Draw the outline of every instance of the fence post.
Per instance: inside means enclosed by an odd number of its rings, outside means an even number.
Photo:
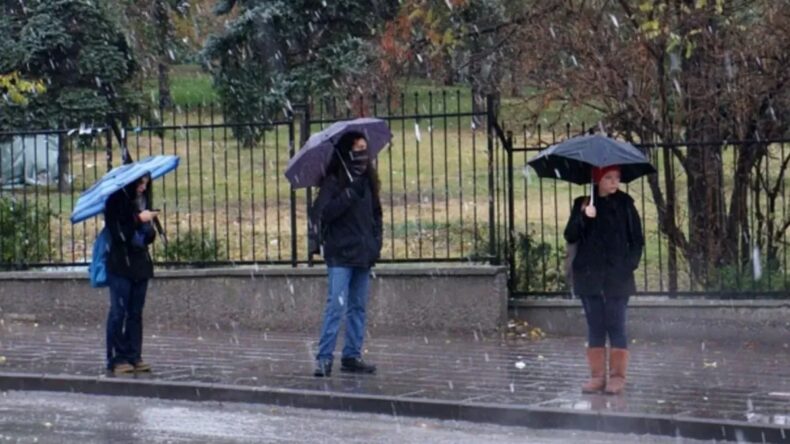
[[[516,258],[515,239],[514,197],[514,176],[513,171],[514,167],[513,152],[513,135],[512,131],[508,131],[505,143],[506,155],[507,181],[507,193],[508,199],[507,206],[508,222],[507,226],[508,244],[507,260],[509,267],[509,273],[508,284],[511,294],[515,290],[516,274],[516,267],[515,262]]]
[[[291,230],[291,263],[292,267],[296,267],[298,262],[297,255],[297,237],[296,192],[294,186],[290,183],[290,208]],[[295,154],[295,134],[294,117],[292,113],[289,117],[289,122],[288,126],[289,132],[289,158],[293,158]]]
[[[494,158],[495,154],[494,133],[494,128],[496,124],[496,117],[494,97],[489,94],[486,98],[487,128],[488,171],[488,185],[489,191],[488,195],[489,221],[489,258],[491,265],[499,265],[499,258],[496,234],[495,199]]]
[[[300,124],[300,146],[304,146],[310,136],[311,120],[310,103],[309,101],[304,104],[303,109],[302,118]],[[312,187],[308,187],[306,190],[306,213],[308,216],[308,230],[310,229],[309,212],[312,202]],[[309,250],[309,241],[305,248],[308,250],[307,253],[308,267],[312,267],[314,265],[313,260],[313,256]]]
[[[59,132],[58,141],[58,157],[57,161],[58,167],[58,191],[61,193],[68,193],[70,190],[70,185],[67,179],[70,164],[68,144],[70,143],[66,131]]]

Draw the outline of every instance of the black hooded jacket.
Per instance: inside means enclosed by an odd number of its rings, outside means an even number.
[[[343,184],[334,174],[325,178],[311,210],[313,224],[318,224],[325,262],[329,266],[356,267],[371,268],[379,258],[382,245],[382,210],[380,202],[375,198],[372,188],[371,179],[365,176],[355,178],[355,183]]]
[[[596,218],[589,218],[582,212],[582,207],[589,199],[588,195],[575,199],[569,220],[564,232],[564,236],[567,242],[577,245],[576,255],[572,264],[574,293],[581,296],[596,295],[601,294],[614,297],[629,296],[635,292],[634,270],[638,267],[644,245],[644,240],[640,219],[632,198],[624,192],[619,191],[607,197],[597,197],[594,203],[597,213]]]
[[[104,211],[105,225],[111,233],[111,244],[106,266],[109,272],[135,281],[153,278],[153,263],[147,247],[154,241],[155,232],[150,223],[143,223],[139,221],[138,215],[141,211],[138,204],[134,185],[131,185],[112,194],[106,202]],[[144,234],[143,246],[132,241],[138,231]],[[150,192],[145,203],[145,209],[151,209]]]

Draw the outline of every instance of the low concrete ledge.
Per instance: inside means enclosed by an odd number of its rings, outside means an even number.
[[[632,297],[629,303],[628,320],[629,338],[640,340],[661,339],[685,339],[731,341],[758,341],[784,344],[790,342],[790,299],[776,300],[751,299],[747,300],[724,300],[658,297]],[[584,314],[579,299],[548,298],[544,299],[519,299],[510,301],[510,316],[526,321],[550,334],[582,336],[587,335]]]
[[[237,327],[265,330],[314,332],[318,330],[326,298],[326,271],[324,267],[250,267],[177,270],[157,270],[155,279],[151,280],[145,311],[146,325],[165,325],[169,327],[195,329]],[[369,329],[374,333],[417,332],[444,331],[449,333],[477,329],[484,332],[501,329],[507,321],[507,288],[506,271],[502,267],[450,264],[410,265],[382,265],[374,269],[368,312]],[[104,322],[108,306],[107,289],[93,289],[89,286],[85,270],[77,271],[33,271],[0,273],[0,317],[54,324],[95,325]]]
[[[309,267],[305,266],[294,267],[281,265],[273,266],[242,266],[230,268],[161,269],[155,270],[155,279],[190,279],[216,277],[273,277],[326,276],[326,267],[322,266]],[[481,265],[461,265],[449,263],[445,264],[432,264],[428,266],[417,264],[389,265],[380,265],[372,269],[374,276],[406,276],[425,277],[448,276],[495,276],[504,272],[504,268]],[[76,270],[64,271],[17,271],[0,273],[0,282],[11,281],[87,280],[87,267],[74,267]]]

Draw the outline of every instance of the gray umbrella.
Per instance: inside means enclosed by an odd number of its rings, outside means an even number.
[[[554,145],[542,151],[527,163],[537,172],[539,177],[550,178],[567,181],[578,184],[591,183],[591,202],[595,201],[592,191],[592,167],[604,167],[614,165],[620,165],[621,181],[627,183],[644,175],[657,172],[642,152],[629,143],[620,141],[596,134],[575,137]]]
[[[543,150],[527,163],[537,172],[539,177],[552,178],[582,184],[592,182],[592,167],[604,167],[614,165],[619,165],[621,170],[621,182],[626,183],[644,175],[657,172],[642,152],[629,143],[616,140],[598,134],[575,137]]]
[[[373,118],[360,118],[352,120],[339,121],[311,136],[299,152],[289,161],[284,175],[295,188],[300,188],[320,185],[335,151],[335,145],[345,133],[353,131],[364,134],[368,143],[368,150],[372,159],[390,143],[393,136],[387,124],[384,120]]]

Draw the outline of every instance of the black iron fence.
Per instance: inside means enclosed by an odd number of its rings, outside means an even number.
[[[139,121],[124,127],[121,138],[135,159],[158,154],[177,154],[182,158],[179,169],[153,183],[154,207],[162,209],[161,221],[169,238],[168,244],[154,243],[153,256],[160,265],[284,264],[295,265],[321,260],[307,255],[307,211],[314,194],[312,189],[293,190],[283,175],[287,163],[310,134],[337,120],[363,115],[385,118],[394,134],[392,144],[378,158],[385,223],[385,238],[382,256],[384,262],[454,261],[488,261],[495,252],[489,239],[491,212],[493,138],[490,110],[472,111],[468,93],[446,92],[348,100],[326,99],[306,108],[285,109],[283,119],[244,123],[229,123],[221,109],[205,107],[149,111],[149,115],[160,122],[154,125]],[[20,163],[44,176],[37,186],[14,182],[20,174],[4,174],[0,197],[14,211],[0,212],[0,225],[11,231],[25,227],[21,236],[3,238],[4,268],[82,265],[89,263],[93,241],[103,223],[100,217],[72,226],[68,218],[80,194],[120,160],[119,142],[107,125],[56,130],[0,132],[0,142],[9,148],[0,152],[0,171],[3,164]],[[28,218],[35,223],[20,223],[19,218]],[[27,144],[30,150],[12,149]]]
[[[385,118],[394,134],[392,145],[378,156],[384,213],[383,262],[482,262],[508,265],[512,296],[568,295],[563,269],[565,245],[562,235],[573,197],[590,192],[587,188],[537,177],[523,166],[539,149],[583,131],[566,126],[561,133],[525,128],[506,134],[497,123],[493,99],[476,108],[467,91],[444,92],[349,99],[322,99],[308,107],[285,108],[282,118],[242,123],[226,121],[223,110],[207,107],[149,111],[150,119],[127,124],[120,138],[136,159],[155,154],[181,155],[181,167],[154,183],[154,206],[160,208],[169,244],[154,243],[153,256],[161,266],[199,266],[237,264],[298,265],[321,260],[307,254],[307,212],[315,190],[293,190],[283,175],[286,164],[310,134],[337,120],[364,115]],[[788,296],[786,171],[790,157],[785,140],[663,145],[646,143],[641,145],[660,173],[631,183],[625,189],[636,199],[647,243],[637,278],[639,294],[743,296]],[[1,268],[74,266],[89,263],[93,241],[103,222],[100,217],[73,226],[68,219],[79,194],[119,161],[119,140],[106,125],[56,130],[0,132],[0,262]],[[684,161],[718,159],[718,166],[693,177],[684,174]],[[713,204],[713,213],[699,212],[698,191],[707,190],[705,205]],[[758,149],[759,161],[743,172],[743,162]],[[717,230],[712,236],[700,237],[700,226]],[[717,243],[715,236],[737,238]]]
[[[636,277],[638,293],[642,295],[733,297],[788,297],[790,290],[787,261],[787,231],[790,221],[786,190],[790,160],[789,140],[708,141],[669,144],[655,143],[635,143],[657,167],[657,174],[639,179],[623,187],[634,199],[641,216],[646,245]],[[515,297],[569,294],[564,262],[566,249],[563,232],[575,197],[590,194],[589,186],[572,185],[567,182],[537,178],[532,170],[524,168],[528,159],[552,144],[574,135],[585,133],[584,125],[574,130],[568,124],[561,132],[536,130],[532,134],[526,126],[507,134],[496,128],[504,149],[496,150],[497,179],[496,202],[497,239],[510,270],[511,294]]]

